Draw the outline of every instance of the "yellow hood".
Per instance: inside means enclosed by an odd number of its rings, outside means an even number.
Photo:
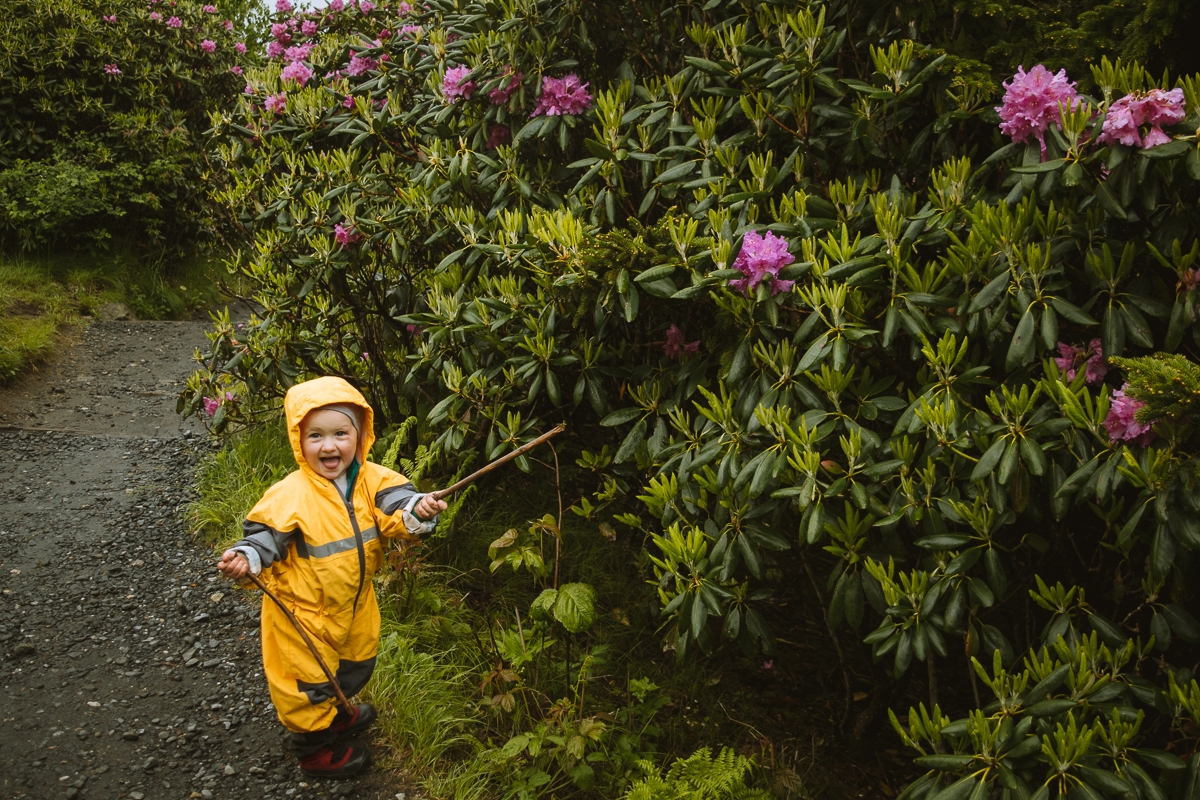
[[[361,393],[342,378],[327,376],[294,385],[285,396],[284,407],[290,442],[294,457],[300,469],[314,478],[320,477],[308,464],[302,453],[300,423],[310,411],[334,403],[352,404],[362,409],[361,426],[359,433],[358,459],[360,464],[365,464],[367,454],[374,442],[373,425],[373,410]]]

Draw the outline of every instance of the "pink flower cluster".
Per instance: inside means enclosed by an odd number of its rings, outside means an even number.
[[[530,117],[545,115],[549,116],[562,115],[578,115],[590,108],[593,98],[587,91],[588,83],[581,83],[577,74],[570,73],[562,78],[543,76],[542,92]]]
[[[1073,109],[1079,102],[1075,84],[1069,81],[1064,69],[1053,75],[1043,66],[1039,64],[1026,73],[1022,66],[1010,82],[1003,84],[1006,89],[1002,106],[995,108],[1001,119],[1000,130],[1012,138],[1014,142],[1026,142],[1031,136],[1040,142],[1043,158],[1046,152],[1044,134],[1051,123],[1057,124],[1061,130],[1060,104]]]
[[[469,99],[476,87],[475,81],[465,80],[472,70],[466,66],[460,66],[447,69],[443,83],[443,91],[447,100],[452,104],[459,98]]]
[[[350,61],[343,74],[349,76],[358,76],[372,70],[378,69],[380,63],[372,58],[355,55],[351,57]]]
[[[666,342],[663,347],[664,351],[668,357],[674,360],[696,353],[700,344],[699,340],[685,344],[683,332],[673,323],[666,332]]]
[[[794,282],[778,279],[778,273],[780,269],[794,262],[795,258],[788,250],[788,242],[769,231],[763,236],[753,231],[745,235],[741,249],[732,267],[741,271],[746,277],[741,279],[730,279],[729,287],[742,291],[749,297],[762,281],[771,277],[771,295],[791,289]]]
[[[216,48],[216,44],[212,40],[204,39],[200,44],[201,48],[207,53],[214,53]]]
[[[374,10],[376,6],[368,0],[359,0],[358,6],[361,13],[367,14]]]
[[[494,124],[489,129],[489,137],[486,146],[487,150],[491,151],[502,145],[509,144],[512,140],[511,131],[507,125]]]
[[[162,17],[160,13],[156,12],[152,12],[149,17],[152,22],[156,22],[161,21]]]
[[[1104,424],[1112,441],[1129,441],[1144,447],[1153,442],[1156,437],[1151,425],[1141,423],[1136,420],[1136,412],[1145,406],[1144,402],[1128,397],[1124,393],[1128,386],[1127,382],[1121,389],[1113,393],[1109,411]]]
[[[281,13],[290,13],[293,9],[292,3],[287,0],[277,0],[275,7],[276,12]]]
[[[202,11],[206,13],[217,13],[217,9],[215,5],[210,4],[202,6]]]
[[[292,61],[281,71],[281,78],[285,81],[295,81],[303,86],[312,78],[313,74],[310,68],[300,61]]]
[[[276,95],[268,95],[264,101],[264,106],[266,111],[276,114],[282,114],[286,109],[286,100],[287,102],[286,92],[281,92]]]
[[[237,42],[234,46],[236,51],[240,54],[245,54],[246,50],[246,45],[242,42]]]
[[[234,26],[231,20],[225,20],[224,24],[224,28],[228,31],[233,31]]]
[[[334,13],[342,11],[344,8],[344,0],[330,0],[327,7],[329,11]]]
[[[119,75],[123,73],[116,64],[104,64],[104,70],[107,75]]]
[[[335,225],[335,237],[337,242],[344,248],[349,248],[350,245],[358,241],[362,238],[362,234],[355,230],[353,224],[345,224],[339,223]]]
[[[106,22],[115,23],[117,19],[115,14],[108,16],[102,16],[102,19]]]
[[[1060,370],[1064,372],[1068,382],[1073,381],[1081,364],[1085,369],[1085,380],[1088,385],[1095,385],[1100,383],[1107,373],[1109,368],[1104,358],[1100,339],[1096,338],[1091,340],[1087,348],[1078,348],[1062,342],[1057,343],[1060,356],[1054,359]]]
[[[232,392],[226,392],[223,398],[211,398],[206,396],[202,398],[204,412],[211,417],[215,415],[222,402],[231,400],[235,397]]]
[[[283,54],[283,59],[289,63],[307,60],[309,54],[313,46],[310,44],[288,47]]]
[[[167,24],[169,27],[178,29],[182,27],[182,22],[177,16],[173,16],[168,19]]]
[[[301,31],[303,35],[310,37],[316,34],[318,26],[316,21],[310,19],[304,21],[301,26]]]
[[[230,67],[230,71],[234,74],[239,76],[243,74],[243,68],[237,65],[233,65],[235,66]]]
[[[1120,143],[1129,146],[1148,148],[1172,141],[1160,126],[1175,124],[1183,120],[1185,115],[1185,100],[1183,90],[1178,88],[1168,91],[1155,89],[1145,93],[1130,94],[1112,103],[1108,111],[1098,142],[1102,144]],[[1148,125],[1149,129],[1143,137],[1139,130],[1142,125]]]
[[[270,31],[273,38],[278,42],[282,44],[288,44],[291,40],[291,36],[289,28],[287,24],[282,22],[272,24]]]
[[[502,80],[506,75],[510,78],[507,83],[502,83],[500,87],[492,90],[487,94],[493,105],[501,105],[507,102],[511,95],[515,92],[524,76],[523,72],[514,72],[512,65],[506,65],[501,76]]]

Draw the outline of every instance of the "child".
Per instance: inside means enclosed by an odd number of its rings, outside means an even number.
[[[244,521],[244,538],[224,553],[217,567],[225,576],[242,581],[248,573],[264,573],[264,582],[297,617],[348,698],[363,689],[374,670],[380,632],[380,616],[371,579],[383,557],[385,536],[412,539],[433,529],[446,503],[418,493],[412,483],[399,474],[364,459],[373,442],[373,412],[361,394],[341,378],[324,377],[293,386],[286,395],[284,407],[292,449],[300,469],[269,488]],[[309,776],[339,778],[356,774],[366,767],[366,753],[344,741],[367,728],[377,716],[371,704],[359,704],[351,715],[338,706],[335,692],[297,630],[273,602],[264,602],[261,617],[263,660],[272,700]]]

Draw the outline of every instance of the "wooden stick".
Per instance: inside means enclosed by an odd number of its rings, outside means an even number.
[[[338,699],[348,714],[353,718],[354,710],[334,676],[318,652],[311,639],[290,610],[281,602],[279,598],[268,589],[258,576],[247,572],[246,576],[260,589],[282,610],[300,634],[333,687]]]
[[[480,477],[506,462],[543,443],[564,430],[566,425],[560,424],[555,428],[532,441],[497,459],[447,488],[433,492],[429,495],[435,500],[440,500],[464,487]]]

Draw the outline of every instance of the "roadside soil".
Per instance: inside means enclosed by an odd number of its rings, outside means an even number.
[[[402,772],[374,768],[358,780],[331,782],[305,778],[288,751],[262,677],[258,622],[261,594],[239,591],[217,577],[213,553],[191,541],[184,518],[196,460],[217,446],[193,420],[181,421],[174,409],[208,322],[96,322],[59,347],[58,356],[0,394],[0,443],[6,455],[0,467],[5,492],[0,493],[0,798],[129,798],[133,800],[255,798],[294,800],[340,795],[407,800],[421,796]],[[364,736],[359,742],[379,761],[386,755],[383,746]]]

